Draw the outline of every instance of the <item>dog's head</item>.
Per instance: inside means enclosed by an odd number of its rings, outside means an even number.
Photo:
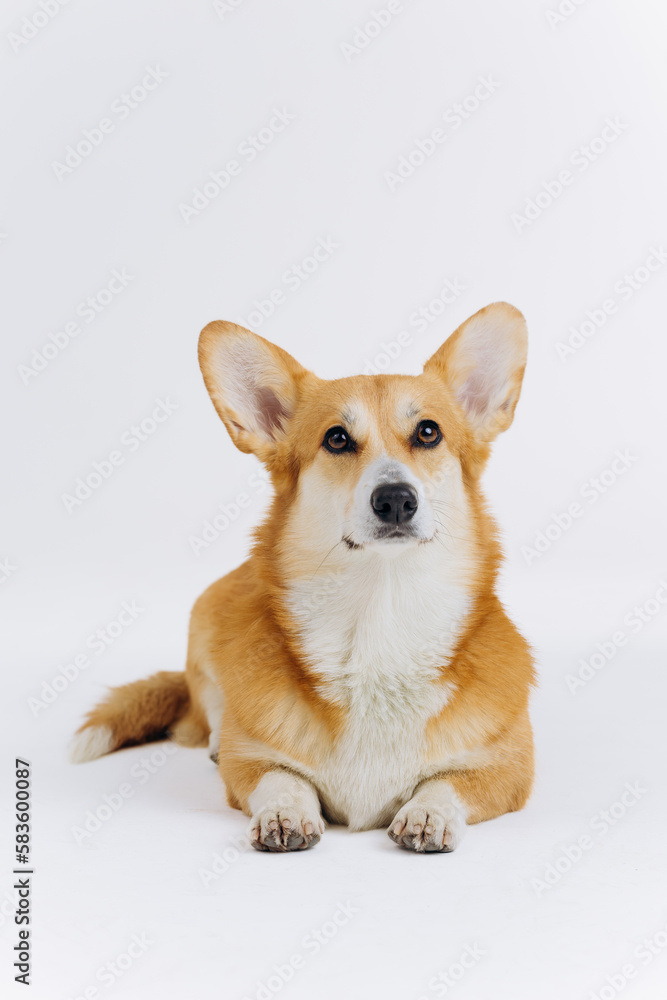
[[[349,550],[365,549],[392,555],[457,531],[466,506],[464,484],[477,479],[496,434],[510,427],[519,396],[526,360],[527,338],[523,315],[507,303],[495,303],[478,312],[457,329],[426,363],[421,375],[356,376],[327,382],[314,376],[279,347],[233,323],[213,322],[201,332],[199,354],[204,379],[214,404],[237,448],[257,455],[270,469],[276,490],[274,511],[295,546],[315,558],[338,544]]]

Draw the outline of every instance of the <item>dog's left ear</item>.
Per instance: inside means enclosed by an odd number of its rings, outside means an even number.
[[[280,442],[285,438],[296,404],[300,382],[309,373],[284,350],[246,329],[230,322],[214,321],[202,330],[199,340],[199,360],[205,383],[214,405],[236,446],[243,452],[252,452],[265,462],[270,463]]]
[[[480,443],[490,443],[497,435],[511,425],[519,396],[527,357],[527,330],[523,315],[515,307],[499,301],[482,309],[461,325],[426,363],[424,370],[438,374],[453,391]]]

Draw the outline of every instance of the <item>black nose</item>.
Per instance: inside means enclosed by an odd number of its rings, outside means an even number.
[[[402,523],[410,520],[414,515],[418,506],[418,497],[414,488],[405,482],[380,486],[373,491],[371,497],[371,505],[374,512],[380,520],[389,523]]]

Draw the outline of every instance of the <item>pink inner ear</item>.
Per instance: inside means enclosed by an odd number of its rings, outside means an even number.
[[[486,307],[468,319],[455,332],[427,362],[424,370],[434,370],[456,394],[456,398],[479,434],[489,441],[511,424],[514,410],[520,392],[527,351],[527,332],[524,318],[518,310],[506,303],[498,302]]]
[[[476,366],[466,379],[458,395],[460,401],[471,416],[482,416],[492,408],[499,406],[508,390],[508,366],[509,360],[503,350],[491,344],[486,346],[483,353],[479,352]]]
[[[458,394],[459,400],[471,417],[482,418],[502,407],[506,403],[510,388],[510,376],[520,360],[512,342],[503,336],[500,331],[482,327],[471,335],[469,361],[474,364]]]
[[[272,389],[266,386],[259,385],[254,390],[254,402],[257,419],[262,431],[270,437],[274,437],[274,430],[282,430],[284,418],[288,417],[288,411]]]
[[[269,440],[275,440],[276,433],[283,430],[290,412],[278,395],[278,386],[284,378],[275,361],[267,351],[257,345],[249,338],[228,345],[220,357],[220,377],[222,392],[229,408],[235,416],[230,421],[240,430],[259,435]]]
[[[492,391],[492,385],[488,372],[476,371],[468,377],[459,393],[459,400],[468,412],[474,415],[479,415],[484,413],[488,407],[490,391]]]

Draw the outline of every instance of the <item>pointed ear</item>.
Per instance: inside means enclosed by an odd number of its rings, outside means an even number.
[[[214,405],[236,446],[243,452],[254,452],[262,461],[268,461],[275,452],[276,446],[284,437],[296,404],[299,381],[308,373],[287,352],[240,326],[224,321],[214,321],[202,330],[199,340],[199,361],[205,383]]]
[[[437,373],[453,391],[480,443],[488,443],[511,425],[521,388],[527,353],[527,332],[525,320],[521,313],[510,304],[499,302],[485,307],[462,324],[426,363],[424,370]]]

